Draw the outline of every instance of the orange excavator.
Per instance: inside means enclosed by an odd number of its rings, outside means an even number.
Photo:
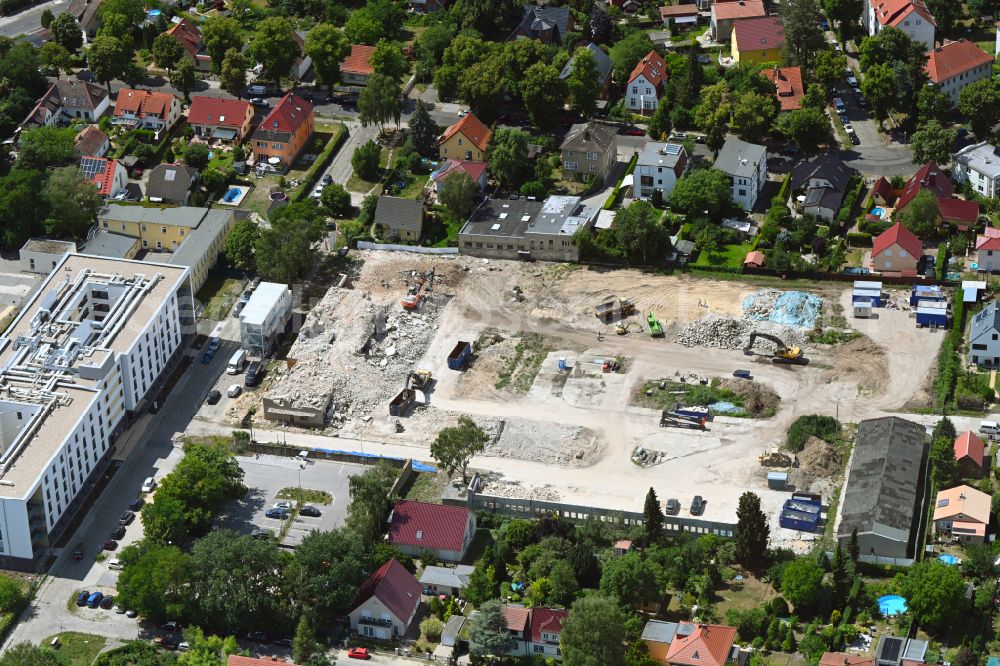
[[[432,292],[435,273],[435,269],[433,267],[429,272],[418,276],[414,284],[408,291],[407,295],[402,298],[400,302],[401,306],[407,310],[414,310],[418,308],[428,292]]]

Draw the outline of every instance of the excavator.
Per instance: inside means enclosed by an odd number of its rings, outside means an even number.
[[[775,350],[771,356],[772,362],[776,364],[793,364],[804,365],[809,362],[803,355],[802,350],[796,346],[788,346],[781,340],[773,335],[757,332],[753,332],[750,336],[747,346],[743,350],[745,355],[754,355],[754,347],[757,337],[772,342],[775,346]]]
[[[617,335],[625,335],[634,327],[638,328],[638,324],[634,322],[619,322],[614,330]]]

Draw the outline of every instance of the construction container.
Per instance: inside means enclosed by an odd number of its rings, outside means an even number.
[[[873,307],[882,307],[882,293],[880,289],[864,288],[855,287],[852,293],[852,304],[861,301],[867,301],[871,303]]]
[[[776,490],[785,490],[788,482],[788,472],[781,472],[773,471],[767,473],[767,482],[768,488]]]
[[[939,285],[914,285],[909,300],[909,305],[916,308],[920,300],[935,301],[939,301],[946,300],[946,296]]]
[[[870,300],[864,299],[866,300],[860,300],[854,301],[852,305],[853,309],[853,316],[856,318],[871,318],[874,314],[873,309],[873,305]]]
[[[948,323],[948,316],[947,303],[942,301],[933,301],[919,300],[916,311],[916,322],[918,327],[946,327]]]
[[[674,408],[673,413],[679,415],[699,419],[707,419],[709,416],[709,408],[704,406],[692,405],[685,405],[681,403],[676,403]]]
[[[408,388],[405,388],[389,402],[389,412],[390,416],[403,416],[407,414],[415,402],[416,395],[416,391]]]
[[[779,525],[784,528],[815,533],[819,530],[819,525],[821,517],[821,503],[794,498],[785,501],[779,520]]]
[[[450,370],[462,370],[472,352],[472,346],[470,342],[464,341],[460,341],[455,346],[447,358],[447,364]]]

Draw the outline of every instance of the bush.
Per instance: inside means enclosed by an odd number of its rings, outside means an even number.
[[[349,214],[351,206],[351,199],[350,195],[342,185],[336,183],[332,183],[324,188],[321,197],[321,202],[334,217],[345,217]]]
[[[838,420],[833,417],[820,415],[806,415],[796,419],[789,429],[786,441],[786,447],[793,452],[802,451],[809,437],[815,436],[828,442],[841,433],[841,426]]]
[[[209,159],[209,150],[206,144],[197,143],[191,144],[184,150],[184,158],[186,163],[190,166],[200,171],[207,166]]]
[[[359,177],[364,180],[369,181],[374,181],[378,176],[380,155],[381,151],[377,143],[372,140],[370,140],[357,149],[351,159],[352,166]]]
[[[938,252],[935,264],[935,270],[937,278],[940,282],[945,279],[947,267],[947,261],[949,253],[949,246],[947,242],[941,242],[938,247]]]
[[[872,235],[868,233],[850,232],[847,236],[848,243],[852,246],[861,247],[872,247]]]
[[[520,189],[520,193],[525,196],[532,196],[540,198],[545,196],[545,188],[543,184],[536,180],[532,180],[523,184]]]
[[[436,617],[428,617],[419,624],[420,631],[427,640],[431,642],[436,642],[440,639],[444,626],[441,620]]]

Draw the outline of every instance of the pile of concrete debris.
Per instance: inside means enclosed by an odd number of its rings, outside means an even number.
[[[633,452],[631,458],[633,463],[642,467],[647,467],[655,465],[665,459],[667,454],[663,452],[647,449],[643,447],[636,447]]]
[[[561,498],[560,493],[550,486],[522,486],[519,482],[504,481],[501,475],[494,473],[483,473],[482,478],[483,483],[479,494],[510,498],[558,502]]]
[[[485,417],[476,417],[475,421],[491,438],[485,449],[484,455],[504,458],[524,460],[564,466],[588,466],[594,463],[603,449],[603,442],[594,431],[586,427],[509,417],[500,419]]]
[[[683,328],[678,335],[678,342],[686,346],[700,346],[727,349],[744,349],[748,343],[750,336],[754,331],[779,337],[786,345],[802,346],[805,341],[805,335],[799,329],[767,321],[753,321],[712,316],[692,322]],[[771,352],[775,351],[773,343],[759,338],[754,348],[759,351]]]

